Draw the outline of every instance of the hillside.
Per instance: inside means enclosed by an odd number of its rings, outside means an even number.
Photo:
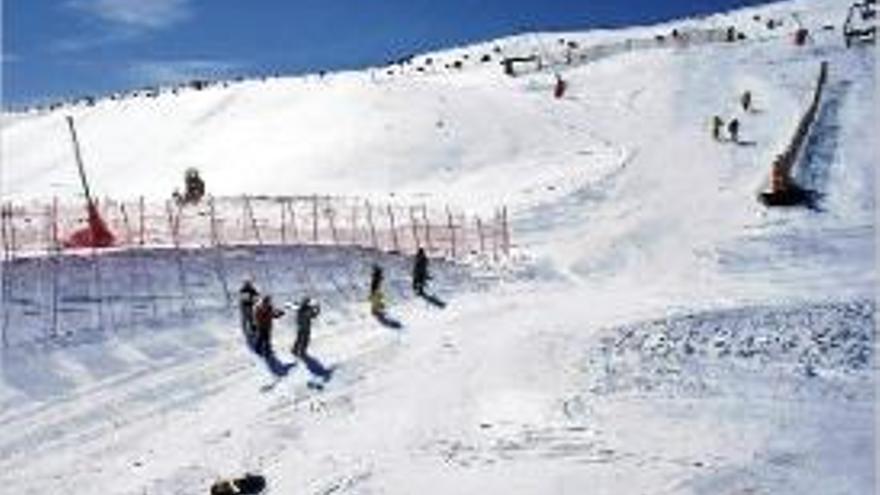
[[[840,30],[849,6],[832,0],[797,0],[694,19],[613,31],[527,34],[413,57],[411,64],[344,73],[229,84],[2,116],[2,196],[9,201],[77,200],[79,187],[63,115],[75,116],[93,186],[101,197],[167,199],[187,166],[199,167],[213,195],[337,194],[447,204],[477,212],[508,205],[515,250],[499,263],[436,263],[432,291],[449,305],[442,309],[408,294],[408,257],[343,250],[292,251],[268,260],[279,268],[250,268],[258,284],[287,295],[303,290],[293,267],[305,266],[316,279],[341,278],[345,290],[320,292],[329,302],[315,329],[314,361],[292,361],[293,317],[280,319],[274,340],[279,360],[291,366],[278,374],[243,344],[235,311],[219,311],[116,331],[73,345],[37,343],[4,349],[0,369],[0,486],[12,493],[200,494],[217,478],[250,470],[265,474],[272,493],[433,493],[870,494],[875,489],[875,304],[876,46],[844,47]],[[819,197],[813,208],[766,208],[755,196],[770,186],[770,163],[784,150],[812,98],[822,61],[828,61],[829,77],[793,179]],[[369,263],[383,262],[391,273],[392,312],[404,327],[390,330],[372,319],[363,300]],[[497,57],[535,55],[551,61],[510,78],[503,73]],[[741,122],[739,144],[711,138],[712,116]],[[173,280],[173,259],[151,265],[157,276]],[[562,98],[553,98],[555,78],[549,64],[568,85]],[[792,42],[799,23],[811,31],[804,47]],[[742,110],[739,97],[748,89],[755,98],[752,111]],[[746,39],[724,41],[730,25]]]

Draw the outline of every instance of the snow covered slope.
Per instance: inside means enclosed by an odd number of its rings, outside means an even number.
[[[17,347],[3,351],[0,371],[0,486],[11,493],[204,494],[213,479],[251,469],[267,475],[271,493],[385,493],[870,494],[875,489],[875,300],[876,48],[844,48],[840,30],[848,5],[832,0],[799,0],[658,26],[607,32],[542,34],[543,50],[565,58],[556,38],[615,48],[605,56],[557,68],[569,87],[563,99],[552,98],[554,76],[546,70],[508,79],[497,65],[473,61],[497,45],[510,55],[542,50],[531,34],[424,56],[390,76],[382,70],[244,83],[37,114],[3,116],[3,197],[22,199],[77,194],[62,114],[75,114],[95,187],[102,195],[168,197],[186,166],[199,166],[213,193],[335,193],[429,198],[478,209],[509,203],[521,276],[496,280],[486,292],[468,286],[468,276],[435,280],[446,309],[402,297],[392,309],[405,326],[395,331],[376,324],[359,301],[316,326],[313,359],[288,368],[292,323],[282,319],[275,343],[285,372],[274,374],[241,343],[234,316],[217,312],[201,321],[180,320],[130,334],[115,334],[71,348]],[[810,100],[821,60],[830,62],[828,87],[795,179],[822,194],[816,209],[765,209],[754,197],[768,182],[770,162],[786,145]],[[746,34],[746,41],[696,43],[619,49],[623,40],[643,40],[678,29],[724,29],[730,24]],[[741,145],[712,141],[709,124],[713,115],[741,120]],[[463,69],[414,70],[428,57],[447,62],[471,54]],[[791,43],[798,22],[812,31],[806,47]],[[742,111],[738,97],[747,88],[754,94],[755,111]],[[766,28],[769,18],[783,20],[782,27]]]

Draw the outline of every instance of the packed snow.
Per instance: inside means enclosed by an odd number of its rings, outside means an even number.
[[[176,260],[163,250],[107,254],[101,266],[115,298],[138,298],[133,279],[150,270],[167,301],[105,318],[109,328],[89,328],[90,288],[88,259],[63,258],[70,306],[61,335],[41,335],[47,301],[7,299],[11,341],[0,357],[0,492],[12,494],[205,494],[215,480],[255,472],[267,477],[268,493],[761,494],[871,494],[876,489],[875,232],[876,114],[875,45],[844,46],[841,30],[849,5],[837,0],[794,0],[695,19],[612,31],[527,34],[415,57],[411,64],[344,73],[250,81],[36,111],[4,114],[2,123],[3,201],[49,201],[81,194],[63,116],[74,115],[93,187],[99,195],[166,199],[187,167],[198,166],[212,194],[344,194],[452,204],[476,212],[509,205],[515,251],[506,260],[465,263],[433,260],[432,301],[410,295],[408,257],[359,249],[306,247],[226,254],[231,273],[291,301],[309,288],[325,304],[307,360],[289,355],[295,326],[292,315],[277,321],[271,360],[254,355],[239,330],[238,313],[214,287],[199,312],[189,314],[174,289]],[[829,61],[829,83],[793,179],[820,195],[814,208],[767,209],[755,197],[768,187],[770,163],[786,146],[810,101],[821,61]],[[400,328],[384,325],[369,315],[365,292],[371,263],[381,263],[389,273],[389,310]],[[537,53],[556,61],[512,78],[503,73],[497,56]],[[46,259],[16,260],[17,290],[38,295]],[[713,115],[741,121],[741,144],[712,140],[710,122]],[[197,283],[213,284],[212,253],[188,253]],[[561,39],[591,54],[568,65]],[[746,39],[729,43],[715,36],[733,25]],[[802,25],[811,31],[805,46],[794,45],[792,33]],[[554,98],[554,70],[568,83],[563,98]],[[754,95],[754,110],[741,110],[739,96],[747,89]],[[693,42],[670,41],[671,30],[693,34]],[[464,59],[461,69],[442,66]]]

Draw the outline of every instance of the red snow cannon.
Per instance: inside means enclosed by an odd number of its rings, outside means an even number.
[[[87,209],[88,213],[87,226],[74,232],[63,243],[65,248],[103,248],[112,246],[115,242],[115,237],[109,229],[94,204],[88,204]]]

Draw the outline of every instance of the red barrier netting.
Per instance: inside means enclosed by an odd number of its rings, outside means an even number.
[[[2,219],[2,236],[5,259],[93,249],[123,249],[139,247],[195,249],[226,246],[333,245],[360,247],[388,252],[413,253],[420,247],[425,248],[429,255],[458,259],[475,255],[487,255],[497,259],[510,253],[510,237],[506,209],[501,208],[483,218],[447,208],[381,203],[360,198],[317,196],[273,197],[259,196],[235,197],[207,197],[199,203],[182,205],[172,201],[121,201],[106,199],[86,209],[84,216],[82,206],[70,203],[32,201],[28,203],[4,205]]]

